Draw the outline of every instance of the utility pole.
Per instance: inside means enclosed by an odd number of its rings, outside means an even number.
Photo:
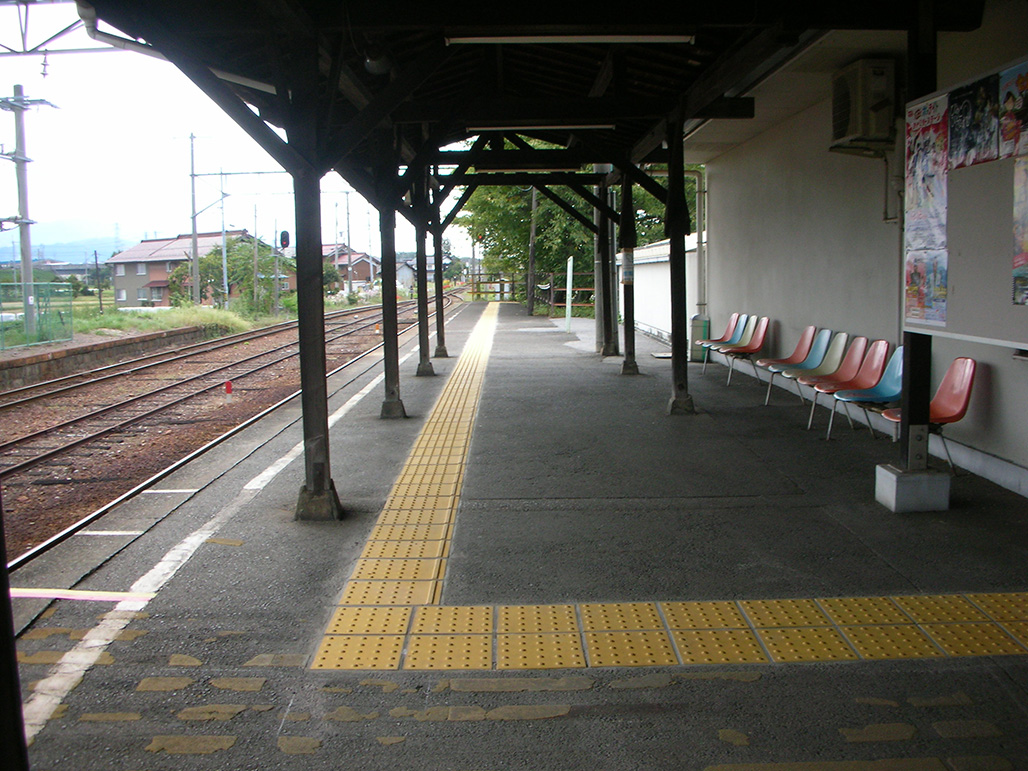
[[[199,305],[201,301],[198,246],[197,223],[196,194],[195,153],[194,147],[195,137],[191,132],[190,137],[191,176],[192,215],[191,268],[192,298],[194,305]]]
[[[344,191],[346,206],[346,245],[348,256],[347,265],[348,265],[347,288],[348,301],[353,292],[352,270],[353,270],[352,256],[353,252],[351,244],[349,198],[350,191]]]
[[[257,227],[257,207],[255,204],[254,211],[253,253],[253,296],[254,310],[256,311],[258,300],[258,250]]]
[[[35,336],[36,325],[30,229],[32,222],[29,217],[28,204],[27,165],[30,161],[26,154],[24,113],[30,106],[44,104],[50,106],[54,106],[43,99],[29,99],[25,97],[22,85],[14,85],[14,97],[0,98],[0,109],[14,113],[16,142],[14,153],[2,155],[15,162],[18,193],[18,214],[15,220],[19,227],[25,327],[26,335],[31,339]]]
[[[96,273],[96,282],[99,304],[100,315],[103,315],[102,286],[102,281],[98,261],[98,255],[96,250],[94,250],[94,261]]]
[[[223,306],[227,311],[229,303],[229,287],[227,269],[227,239],[225,223],[224,190],[224,174],[220,175],[221,186],[220,188],[221,196],[221,240],[223,289],[224,295]]]

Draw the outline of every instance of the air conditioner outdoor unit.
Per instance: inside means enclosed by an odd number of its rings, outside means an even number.
[[[895,86],[895,63],[888,59],[863,59],[852,63],[835,74],[832,81],[832,150],[858,152],[891,149],[895,140],[896,91]]]

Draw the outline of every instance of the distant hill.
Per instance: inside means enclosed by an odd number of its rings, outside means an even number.
[[[49,259],[75,263],[92,262],[94,249],[102,263],[117,250],[118,245],[114,237],[101,237],[70,242],[53,244],[32,242],[32,260]],[[10,240],[0,236],[6,243],[0,243],[0,263],[7,263],[20,260],[20,249],[16,232]],[[122,242],[119,247],[123,249],[130,245]]]

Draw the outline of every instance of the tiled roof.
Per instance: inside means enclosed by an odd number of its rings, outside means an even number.
[[[192,234],[185,234],[171,238],[153,239],[145,240],[107,259],[105,263],[127,263],[173,261],[179,261],[189,258],[192,252]],[[202,233],[197,235],[198,252],[201,256],[220,246],[222,235],[220,231],[213,233]],[[226,233],[228,239],[248,234],[244,230],[233,230]]]

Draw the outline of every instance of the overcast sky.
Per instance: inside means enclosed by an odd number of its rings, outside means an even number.
[[[43,57],[0,56],[0,96],[12,97],[15,83],[23,85],[26,98],[47,100],[58,109],[40,106],[25,113],[28,172],[29,212],[34,256],[38,245],[119,236],[123,249],[146,237],[172,236],[190,232],[190,133],[195,135],[196,174],[214,174],[197,178],[197,210],[210,206],[198,219],[198,231],[221,231],[219,172],[224,171],[226,227],[255,229],[260,237],[270,241],[276,229],[293,231],[294,214],[289,175],[241,175],[237,172],[273,171],[279,168],[271,158],[172,64],[127,51],[104,51],[99,53],[50,55],[43,76]],[[323,179],[323,242],[332,244],[337,216],[340,242],[346,242],[346,184],[334,171]],[[349,240],[355,249],[378,255],[377,214],[358,193],[349,194]],[[31,48],[77,19],[73,2],[31,7],[29,12],[28,41]],[[14,163],[0,162],[0,219],[18,214]],[[20,49],[18,8],[0,4],[0,44]],[[5,110],[0,113],[0,143],[6,153],[15,147],[14,116]],[[80,29],[46,46],[52,49],[97,46]],[[398,217],[397,248],[402,251],[414,250],[414,229]],[[0,235],[0,259],[10,259],[12,244],[17,248],[18,230],[6,229]],[[458,255],[470,254],[470,244],[453,226],[446,233]]]

